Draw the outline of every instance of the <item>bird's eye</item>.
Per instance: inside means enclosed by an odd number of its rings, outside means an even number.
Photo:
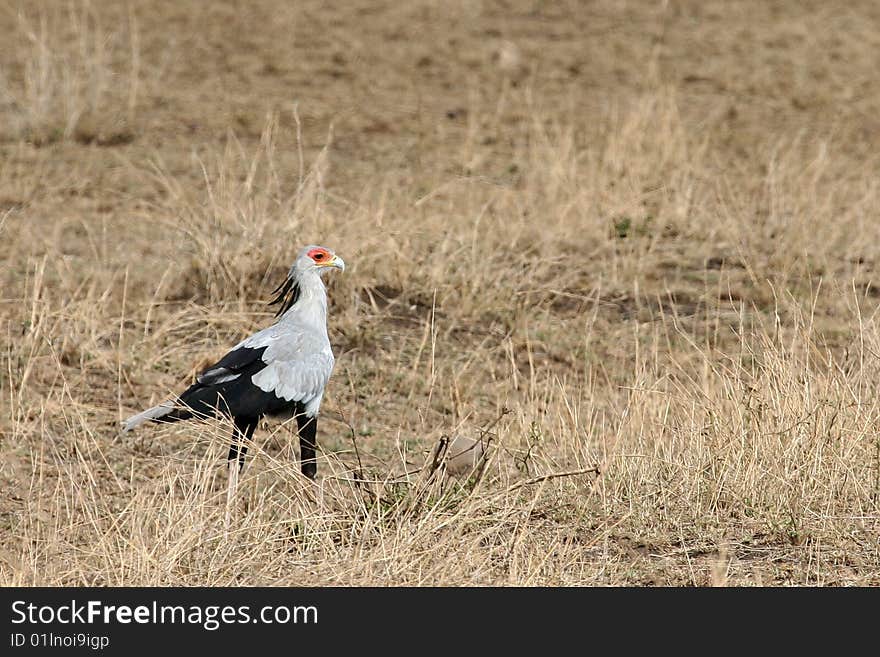
[[[314,260],[319,261],[324,259],[325,255],[326,254],[321,253],[317,253],[314,257]]]

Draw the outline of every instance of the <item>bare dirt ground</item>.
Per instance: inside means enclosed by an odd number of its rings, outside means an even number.
[[[0,359],[0,580],[3,584],[828,585],[880,585],[880,338],[876,317],[879,294],[880,7],[872,2],[383,2],[1,1],[0,10],[0,316],[3,338]],[[324,401],[317,491],[299,477],[291,427],[265,423],[235,496],[227,499],[224,423],[156,426],[120,437],[118,420],[177,390],[246,333],[271,321],[265,302],[301,244],[333,246],[350,266],[330,283],[330,330],[338,365]],[[442,436],[491,437],[491,458],[478,478],[422,468]]]

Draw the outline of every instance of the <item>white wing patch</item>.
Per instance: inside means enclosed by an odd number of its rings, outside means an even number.
[[[329,379],[333,366],[333,357],[326,354],[315,354],[309,357],[292,361],[278,360],[268,363],[266,367],[252,377],[252,383],[265,392],[273,391],[278,397],[288,401],[307,402],[322,394],[323,390]]]
[[[306,405],[307,409],[316,412],[334,365],[334,358],[326,330],[326,308],[324,298],[317,298],[311,301],[304,297],[299,301],[300,313],[289,312],[282,320],[242,341],[238,346],[257,348],[266,347],[261,357],[266,367],[251,377],[251,382],[264,392],[273,392],[278,397],[287,401],[295,401]],[[308,304],[318,304],[321,308],[314,308]],[[314,318],[321,318],[317,323]]]
[[[214,369],[208,370],[197,377],[197,382],[205,384],[216,385],[237,379],[240,375],[240,373],[233,373],[225,368],[216,368]]]

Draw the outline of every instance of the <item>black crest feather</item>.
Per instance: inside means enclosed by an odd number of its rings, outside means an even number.
[[[292,307],[300,297],[300,289],[298,283],[291,278],[287,277],[272,293],[276,297],[267,304],[272,305],[280,304],[278,309],[275,314],[276,317],[280,316]]]

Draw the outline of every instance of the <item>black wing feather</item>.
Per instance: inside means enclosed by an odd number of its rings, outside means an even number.
[[[197,378],[198,385],[208,386],[222,383],[222,379],[231,375],[240,373],[245,369],[259,361],[266,348],[265,346],[260,348],[240,347],[229,352],[215,364],[205,369]]]
[[[240,347],[225,355],[221,360],[201,374],[193,385],[180,395],[179,399],[184,407],[165,417],[165,421],[173,421],[198,417],[214,416],[217,412],[233,417],[260,417],[284,412],[295,403],[275,396],[274,391],[265,392],[252,383],[252,377],[268,365],[260,358],[267,347],[256,348]]]

